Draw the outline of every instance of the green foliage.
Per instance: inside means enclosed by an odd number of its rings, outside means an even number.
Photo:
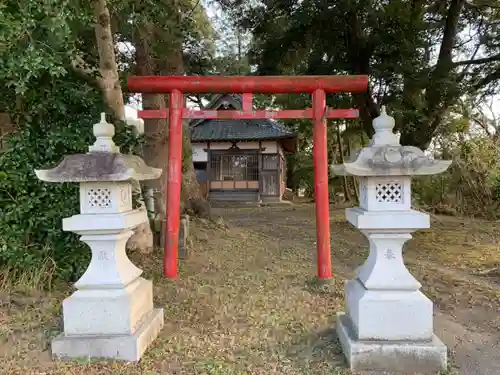
[[[463,215],[496,219],[500,218],[500,198],[499,194],[500,188],[500,161],[497,156],[499,152],[498,144],[489,137],[479,136],[461,142],[455,147],[449,151],[453,160],[452,166],[444,173],[440,175],[416,178],[413,184],[413,192],[417,203],[430,210],[435,210],[440,213],[458,213]]]
[[[75,8],[76,3],[64,0],[45,2],[31,0],[20,2],[7,0],[0,4],[0,62],[0,85],[5,88],[0,94],[0,112],[7,112],[16,126],[15,134],[8,137],[8,149],[0,154],[0,266],[11,269],[14,274],[35,269],[46,262],[47,258],[52,258],[57,262],[59,276],[68,279],[82,272],[90,252],[71,234],[63,234],[61,230],[61,218],[77,213],[78,203],[77,186],[64,184],[48,184],[38,181],[33,169],[52,167],[61,160],[63,155],[84,150],[91,136],[91,127],[104,107],[96,90],[70,74],[69,69],[71,60],[76,51],[77,33],[83,27],[90,27],[90,8]]]
[[[310,152],[301,151],[293,155],[286,155],[287,173],[287,187],[295,190],[299,188],[302,188],[306,190],[307,194],[311,195],[314,190],[314,167],[312,153]]]
[[[14,93],[19,94],[25,93],[33,82],[40,79],[48,79],[47,72],[52,77],[62,77],[67,73],[68,63],[76,53],[77,41],[79,31],[85,27],[91,28],[91,7],[78,7],[76,2],[65,0],[55,0],[42,2],[35,0],[18,1],[6,0],[0,3],[0,60],[2,64],[0,71],[0,81],[4,88],[13,89]]]
[[[16,131],[8,138],[8,149],[0,154],[0,267],[7,267],[14,274],[36,268],[49,258],[56,262],[57,276],[64,279],[76,279],[88,264],[89,250],[74,234],[61,232],[61,219],[78,213],[78,187],[74,184],[50,184],[36,180],[34,169],[52,168],[58,164],[64,155],[85,152],[92,141],[92,125],[99,120],[99,113],[107,110],[93,74],[76,75],[72,63],[84,61],[86,70],[95,72],[99,61],[93,27],[94,15],[92,3],[67,0],[36,1],[30,0],[20,2],[5,0],[0,5],[0,83],[4,89],[0,94],[0,112],[8,113],[16,126]],[[165,1],[127,2],[110,0],[109,5],[116,39],[123,42],[140,41],[139,32],[154,26],[154,43],[150,52],[151,58],[166,64],[170,61],[166,57],[173,49],[184,47],[184,65],[189,72],[201,73],[209,61],[214,50],[212,30],[204,9],[197,0],[182,0],[174,4]],[[115,142],[120,146],[122,152],[136,152],[141,140],[135,138],[131,129],[122,122],[114,121],[116,130]],[[134,69],[133,53],[121,53],[117,58],[120,70]],[[189,141],[184,146],[184,170],[190,162]]]
[[[183,70],[192,74],[204,74],[213,67],[212,60],[215,54],[214,31],[203,6],[201,0],[179,0],[175,1],[155,0],[137,2],[133,1],[119,1],[115,0],[108,3],[117,33],[117,41],[134,44],[139,43],[147,43],[148,55],[154,63],[150,68],[157,74],[172,75],[172,68],[179,68],[175,64],[171,65],[173,58],[182,47],[182,58]],[[135,58],[134,53],[130,51],[119,56],[120,62],[129,64],[132,71],[135,67]]]
[[[395,116],[402,143],[427,148],[450,107],[466,93],[474,94],[487,90],[498,90],[497,80],[500,76],[500,34],[497,27],[500,17],[498,10],[493,10],[489,2],[477,1],[468,2],[462,1],[445,2],[396,0],[381,2],[338,0],[317,0],[305,1],[294,0],[265,2],[245,10],[245,24],[254,33],[250,54],[252,62],[258,66],[259,74],[312,74],[316,75],[361,74],[370,75],[370,86],[367,95],[357,95],[352,98],[353,104],[360,109],[364,129],[369,136],[372,132],[371,119],[378,114],[379,104],[386,104]],[[484,51],[484,58],[475,55],[477,50]],[[241,2],[229,1],[231,5],[240,6]]]
[[[18,118],[18,131],[8,139],[8,149],[0,155],[0,203],[2,214],[0,218],[0,266],[23,271],[35,269],[48,258],[53,259],[57,266],[57,277],[73,280],[81,274],[88,264],[90,251],[74,234],[62,232],[62,218],[77,214],[79,209],[77,184],[53,184],[39,181],[34,173],[35,169],[53,168],[59,163],[64,155],[86,152],[89,144],[93,143],[92,127],[99,119],[99,113],[106,110],[99,91],[71,75],[59,78],[44,76],[34,88],[25,90],[22,113],[11,108],[10,112],[13,118]],[[118,124],[116,140],[123,150],[132,150],[137,143],[130,129],[125,124]]]

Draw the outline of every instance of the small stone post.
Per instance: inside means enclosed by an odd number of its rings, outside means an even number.
[[[52,341],[52,355],[61,359],[81,357],[90,358],[106,358],[138,362],[146,349],[156,337],[163,326],[163,309],[153,309],[152,282],[141,277],[142,271],[128,259],[125,248],[126,243],[133,233],[132,229],[148,220],[146,209],[132,209],[132,182],[159,178],[162,169],[149,168],[139,156],[121,154],[112,139],[115,133],[114,126],[106,122],[105,114],[101,114],[101,122],[94,125],[93,129],[96,140],[87,153],[66,156],[58,166],[52,169],[35,171],[39,179],[48,182],[78,182],[80,186],[80,214],[63,219],[63,230],[77,233],[92,250],[91,261],[85,273],[75,284],[77,291],[63,301],[64,332]]]
[[[336,175],[352,175],[359,178],[360,188],[360,207],[346,209],[346,219],[366,236],[370,245],[370,253],[365,263],[356,270],[356,277],[345,284],[347,313],[337,313],[337,332],[345,355],[352,371],[398,371],[408,373],[436,372],[447,367],[447,348],[433,333],[433,302],[419,291],[421,285],[410,273],[404,264],[402,252],[404,243],[412,238],[411,233],[419,229],[430,227],[429,215],[411,209],[411,175],[435,175],[446,170],[452,161],[434,161],[416,147],[399,145],[399,136],[393,133],[394,119],[386,114],[385,107],[373,123],[375,133],[368,147],[358,150],[349,162],[331,167]]]

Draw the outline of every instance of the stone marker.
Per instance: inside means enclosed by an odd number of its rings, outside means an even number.
[[[399,136],[393,133],[394,121],[382,107],[381,115],[373,121],[375,133],[368,147],[356,151],[350,161],[332,168],[335,174],[358,176],[360,185],[360,207],[346,209],[347,220],[361,231],[369,240],[370,252],[365,264],[357,269],[355,278],[347,282],[345,286],[347,313],[337,313],[337,332],[345,355],[352,371],[399,371],[407,373],[434,373],[447,367],[447,348],[433,333],[433,302],[419,291],[421,285],[410,273],[403,262],[402,250],[404,243],[412,238],[411,233],[419,229],[430,227],[429,215],[411,209],[411,175],[430,175],[444,172],[452,162],[432,160],[416,147],[399,145]]]
[[[178,252],[178,260],[186,260],[189,256],[189,251],[187,243],[189,236],[190,219],[189,215],[185,214],[180,217],[179,235]],[[157,230],[160,232],[160,241],[159,246],[164,252],[165,242],[165,219],[157,222],[159,223]]]
[[[162,170],[149,167],[137,156],[120,154],[112,139],[115,133],[113,125],[106,122],[105,115],[101,114],[101,122],[94,125],[93,131],[96,138],[88,153],[66,156],[58,166],[52,169],[35,171],[40,180],[51,182],[78,182],[80,186],[80,214],[63,219],[63,230],[77,233],[92,250],[92,259],[85,273],[75,284],[77,291],[63,301],[64,332],[52,341],[52,355],[61,359],[81,357],[90,358],[106,358],[130,361],[138,361],[148,346],[156,337],[163,326],[163,309],[153,309],[152,282],[141,277],[142,271],[128,259],[125,248],[126,243],[133,233],[132,229],[149,220],[145,209],[132,209],[132,181],[160,178]]]

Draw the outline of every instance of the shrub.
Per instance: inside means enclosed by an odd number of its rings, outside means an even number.
[[[76,234],[62,232],[62,218],[70,216],[78,213],[78,185],[73,183],[56,184],[39,181],[33,170],[56,167],[64,155],[87,152],[87,147],[93,142],[92,127],[100,118],[100,112],[106,111],[100,91],[75,77],[70,75],[57,79],[51,77],[45,81],[41,80],[37,86],[25,93],[22,108],[8,108],[12,118],[16,119],[17,131],[7,140],[8,148],[0,154],[0,267],[11,270],[12,274],[35,270],[50,259],[56,264],[56,277],[73,281],[80,276],[88,264],[90,252],[84,243],[80,242]],[[130,151],[138,144],[131,131],[126,125],[118,123],[115,142],[122,147],[122,152]]]
[[[488,137],[474,137],[459,144],[452,152],[453,162],[450,168],[444,173],[440,175],[415,178],[413,186],[413,191],[416,202],[426,208],[440,213],[444,211],[450,213],[454,212],[463,215],[495,219],[500,217],[499,204],[500,160],[497,155],[500,151],[495,141]]]

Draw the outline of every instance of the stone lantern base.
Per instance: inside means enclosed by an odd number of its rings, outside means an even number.
[[[357,340],[350,318],[344,313],[337,313],[337,334],[347,361],[351,370],[356,371],[379,371],[427,374],[434,374],[446,368],[447,364],[447,348],[435,334],[430,341],[397,341]]]
[[[52,355],[56,358],[62,359],[81,358],[102,358],[138,362],[145,351],[158,335],[164,324],[164,316],[163,309],[153,308],[153,297],[152,282],[140,277],[123,288],[115,289],[94,289],[78,290],[63,301],[64,332],[52,341]]]
[[[141,277],[142,271],[131,262],[126,253],[125,244],[134,232],[130,229],[147,220],[144,210],[139,209],[117,214],[101,215],[102,221],[95,215],[76,215],[63,220],[63,229],[71,230],[81,235],[80,240],[86,243],[92,249],[92,258],[87,270],[75,284],[77,290],[63,302],[64,333],[52,340],[52,355],[59,359],[82,358],[103,358],[137,362],[148,347],[157,336],[164,324],[163,309],[155,309],[153,305],[153,287],[151,281]]]
[[[138,362],[145,351],[158,335],[163,327],[164,323],[163,309],[153,309],[140,324],[134,334],[128,335],[111,335],[107,336],[101,335],[65,335],[64,333],[56,337],[52,342],[52,355],[57,358],[61,359],[80,358],[110,358],[123,361]]]

